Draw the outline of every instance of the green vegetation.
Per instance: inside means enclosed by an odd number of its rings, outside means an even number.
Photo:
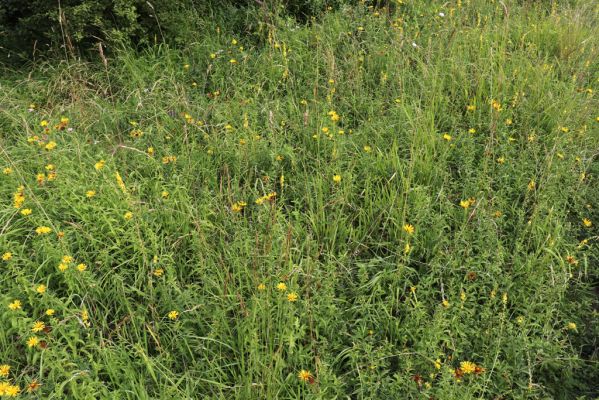
[[[180,39],[139,48],[105,44],[102,54],[90,52],[85,60],[70,53],[1,70],[0,87],[0,397],[63,399],[589,399],[598,395],[596,266],[599,261],[599,31],[597,2],[587,0],[567,2],[456,0],[334,5],[308,1],[290,15],[275,2],[216,8],[176,33]]]

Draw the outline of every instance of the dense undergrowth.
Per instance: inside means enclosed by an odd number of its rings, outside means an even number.
[[[599,215],[598,8],[593,2],[460,1],[400,2],[390,9],[363,4],[326,11],[304,24],[280,15],[266,19],[257,7],[253,32],[232,30],[225,19],[200,21],[204,29],[181,48],[157,45],[137,53],[125,47],[106,49],[105,59],[86,61],[73,59],[37,61],[17,71],[4,69],[0,83],[0,343],[0,395],[50,399],[230,399],[555,399],[594,398],[598,393],[596,302]]]

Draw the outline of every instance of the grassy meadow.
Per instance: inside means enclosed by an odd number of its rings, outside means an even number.
[[[218,12],[201,21],[203,29],[180,47],[160,44],[136,51],[126,46],[104,49],[86,61],[66,54],[59,58],[40,58],[18,69],[5,67],[0,71],[0,398],[59,399],[593,399],[599,396],[597,292],[599,245],[599,7],[595,1],[451,0],[447,2],[404,0],[386,6],[365,2],[323,9],[308,21],[266,16],[259,5],[230,17]]]

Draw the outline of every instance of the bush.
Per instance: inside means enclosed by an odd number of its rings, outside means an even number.
[[[39,52],[45,53],[49,50],[62,50],[72,55],[84,53],[98,42],[130,42],[135,45],[145,45],[166,39],[165,32],[173,38],[177,38],[177,32],[183,29],[192,19],[188,11],[192,9],[191,1],[172,2],[167,0],[156,0],[149,2],[141,0],[66,0],[55,2],[36,0],[25,2],[18,0],[6,0],[0,4],[0,44],[5,50],[7,56],[27,59]]]
[[[205,34],[204,22],[218,22],[224,30],[239,32],[251,32],[261,20],[272,22],[274,15],[289,17],[303,23],[330,7],[337,8],[344,0],[230,0],[226,1],[204,0],[183,0],[175,2],[167,0],[61,0],[57,1],[35,0],[25,2],[20,0],[4,0],[0,5],[0,47],[4,49],[4,63],[9,60],[26,61],[40,54],[57,53],[81,56],[91,49],[95,49],[98,41],[110,44],[121,43],[142,47],[160,42],[179,45],[196,36]]]

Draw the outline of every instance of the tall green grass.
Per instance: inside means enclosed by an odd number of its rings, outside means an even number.
[[[225,19],[210,23],[181,50],[162,45],[145,50],[111,49],[107,64],[74,60],[39,61],[27,71],[6,71],[0,83],[0,165],[8,173],[0,175],[0,253],[11,252],[12,258],[0,262],[0,363],[12,367],[0,381],[19,386],[24,398],[64,399],[233,399],[415,399],[590,399],[597,395],[596,306],[598,198],[599,90],[597,5],[592,2],[461,1],[453,2],[399,2],[389,9],[361,4],[324,12],[304,26],[280,16],[257,21],[252,32],[229,31]],[[14,194],[22,184],[25,201],[15,209]],[[75,258],[64,272],[58,268],[65,254]],[[31,333],[33,322],[42,320],[49,330]],[[29,394],[26,387],[34,379],[43,385]],[[26,344],[31,335],[43,342],[31,348]],[[44,236],[35,232],[41,225],[53,230]],[[254,201],[273,192],[276,196],[259,204]],[[310,371],[311,380],[297,377],[301,370]],[[21,310],[7,307],[20,299]]]

